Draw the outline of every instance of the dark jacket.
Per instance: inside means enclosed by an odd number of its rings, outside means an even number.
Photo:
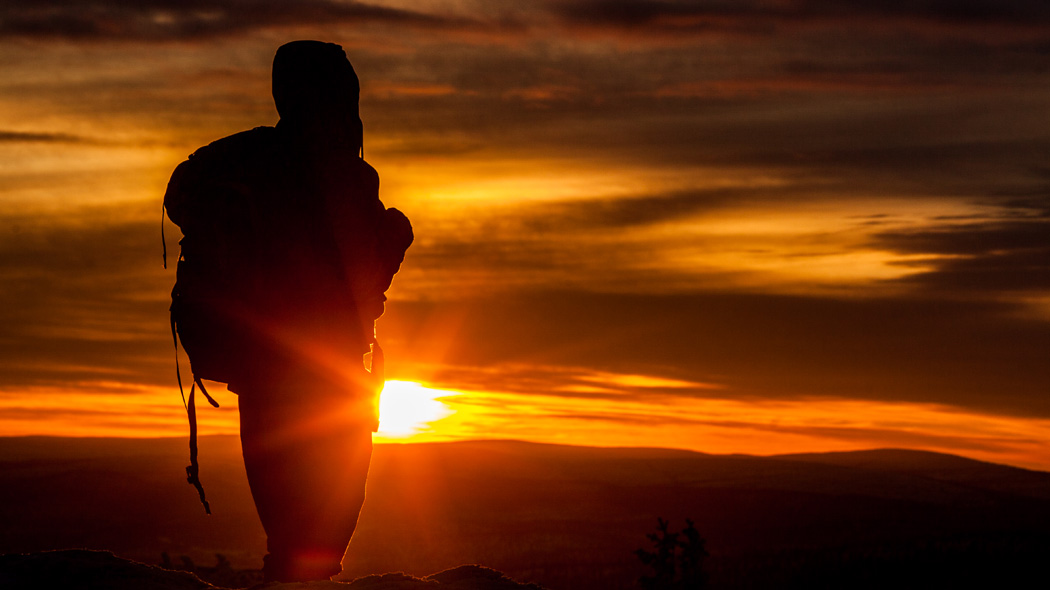
[[[403,213],[383,206],[378,195],[378,173],[353,151],[302,147],[279,127],[261,127],[224,138],[196,151],[174,171],[164,201],[170,218],[184,233],[177,285],[173,291],[173,315],[194,368],[208,370],[204,378],[226,381],[239,390],[260,382],[313,379],[340,383],[339,373],[357,365],[373,340],[374,321],[383,313],[386,292],[412,240],[411,226]]]

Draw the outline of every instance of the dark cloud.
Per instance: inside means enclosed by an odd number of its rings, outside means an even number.
[[[702,23],[701,18],[715,19],[722,17],[740,15],[751,15],[762,12],[754,2],[707,2],[703,3],[667,2],[640,0],[590,0],[581,2],[551,2],[552,12],[564,18],[567,22],[580,24],[627,27],[633,28],[646,26],[663,21],[674,23],[687,19],[695,26]]]
[[[915,17],[954,22],[972,22],[985,25],[990,22],[1002,22],[1022,24],[1034,24],[1050,20],[1050,8],[1044,3],[1037,0],[920,0],[916,1],[902,0],[877,0],[870,2],[845,4],[831,0],[805,0],[787,5],[796,7],[796,12],[803,13],[830,11],[835,12],[848,12],[863,15],[877,15],[891,17]]]
[[[30,3],[5,3],[0,10],[0,38],[7,37],[83,40],[121,40],[154,41],[183,40],[227,36],[252,30],[313,24],[354,23],[380,23],[417,28],[461,28],[475,24],[466,19],[348,1],[312,0],[290,3],[265,0],[241,0],[234,2],[222,2],[214,0],[193,0],[185,2],[169,0],[120,0],[86,3],[73,0],[44,0]]]
[[[760,23],[861,19],[914,19],[931,22],[985,25],[990,23],[1022,25],[1027,26],[1050,21],[1050,8],[1036,0],[971,0],[963,2],[951,0],[878,0],[870,2],[843,3],[832,0],[799,0],[788,2],[766,2],[758,0],[697,2],[677,0],[587,0],[550,2],[553,11],[570,23],[635,28],[655,25],[667,29],[687,29],[724,28],[728,25],[758,19]],[[763,30],[753,23],[754,30]]]
[[[379,328],[390,358],[481,367],[497,371],[504,365],[569,366],[616,373],[632,373],[723,385],[725,389],[681,390],[684,395],[746,399],[792,399],[827,396],[857,399],[941,404],[1001,413],[1050,417],[1050,368],[1044,358],[1050,342],[1050,324],[1021,319],[1012,305],[991,302],[896,298],[843,300],[753,294],[615,295],[564,291],[508,294],[455,302],[392,302]],[[442,376],[442,382],[454,387],[455,371]]]
[[[0,143],[52,143],[75,144],[92,144],[97,142],[93,139],[75,135],[63,133],[41,132],[27,132],[0,130]]]
[[[641,44],[626,54],[542,51],[524,54],[505,47],[481,51],[458,50],[414,57],[411,70],[394,65],[395,58],[362,57],[363,70],[388,79],[433,83],[441,71],[454,91],[432,95],[369,96],[366,77],[363,106],[368,130],[397,140],[373,149],[391,156],[503,155],[548,154],[552,157],[607,162],[611,165],[704,166],[737,171],[742,177],[771,174],[800,184],[797,193],[837,199],[882,196],[985,196],[1021,190],[1038,177],[1033,172],[1050,148],[1042,123],[1050,96],[1034,82],[1045,79],[1045,58],[994,55],[988,51],[955,51],[866,41],[862,35],[855,39],[825,39],[823,51],[819,44],[740,48],[735,60],[716,50],[662,51]],[[803,57],[758,59],[766,49]],[[784,198],[792,191],[777,189]]]
[[[513,221],[521,224],[525,236],[539,233],[550,235],[597,229],[612,230],[676,220],[706,212],[744,205],[754,201],[761,191],[753,189],[728,188],[703,190],[681,191],[652,195],[645,195],[544,205],[523,210]]]
[[[378,23],[423,30],[439,29],[487,36],[490,43],[500,43],[493,30],[542,30],[551,16],[566,27],[594,32],[639,31],[652,38],[670,35],[692,37],[727,33],[767,37],[784,28],[820,25],[832,27],[848,23],[867,24],[889,23],[898,27],[911,21],[929,30],[946,27],[986,29],[989,25],[1034,30],[1050,20],[1050,11],[1043,3],[1027,0],[953,2],[949,0],[906,2],[887,0],[865,3],[846,3],[823,0],[772,3],[750,0],[739,2],[700,2],[629,0],[555,1],[539,7],[513,2],[477,3],[469,7],[473,15],[458,13],[403,9],[352,1],[318,0],[290,3],[267,0],[239,0],[235,2],[151,0],[136,2],[129,0],[87,3],[70,0],[46,0],[30,3],[8,3],[0,12],[0,37],[45,38],[49,39],[162,41],[219,37],[261,29],[316,25]],[[996,39],[1008,39],[998,33]]]
[[[161,269],[159,224],[108,220],[102,212],[80,210],[60,221],[49,219],[47,224],[9,214],[4,221],[9,229],[0,235],[0,375],[2,385],[67,385],[73,383],[117,380],[132,383],[169,384],[174,355],[168,330],[166,294],[174,280],[173,270],[169,276]]]
[[[892,27],[850,34],[825,29],[805,38],[783,35],[752,43],[683,48],[640,42],[623,52],[605,47],[580,49],[539,25],[531,29],[535,42],[497,41],[483,49],[423,30],[395,37],[411,51],[390,53],[365,41],[351,56],[363,77],[363,113],[369,135],[395,139],[381,145],[368,144],[369,153],[397,157],[462,153],[516,157],[525,154],[658,166],[708,166],[735,169],[741,174],[799,176],[800,188],[820,186],[808,194],[824,198],[943,195],[973,197],[1015,189],[1050,146],[1041,122],[1045,119],[1045,55],[964,43],[925,42]],[[201,142],[252,124],[271,123],[275,117],[265,84],[270,50],[259,49],[258,70],[250,76],[221,59],[209,60],[206,72],[165,63],[159,68],[136,67],[126,78],[99,80],[87,75],[68,81],[46,78],[44,101],[57,112],[89,116],[99,112],[154,127],[169,137],[208,126],[192,136]],[[638,3],[620,3],[631,10],[747,12],[735,3]],[[171,10],[176,15],[205,11],[207,4],[128,3],[98,4],[119,11]],[[902,4],[851,4],[843,11],[887,13],[933,13],[947,5],[934,2],[922,10]],[[287,22],[313,18],[309,3],[265,5],[258,14],[289,10]],[[603,3],[564,4],[563,9],[600,12]],[[40,14],[84,9],[58,2]],[[223,10],[250,12],[257,2],[236,3]],[[828,6],[802,4],[790,10],[819,13]],[[534,10],[521,9],[514,18],[540,21]],[[392,89],[441,88],[440,92],[388,92]],[[357,43],[356,27],[337,30]],[[1006,3],[1027,16],[1026,3]],[[33,95],[34,88],[15,87],[19,95]],[[90,64],[75,62],[70,66],[89,72]],[[440,38],[440,47],[419,48]],[[262,81],[245,92],[251,78]],[[370,82],[381,91],[369,95]]]
[[[448,292],[435,292],[433,302],[392,301],[379,329],[396,375],[399,362],[436,367],[428,376],[414,370],[407,375],[446,386],[609,399],[656,394],[753,399],[792,399],[819,396],[945,404],[986,411],[1050,417],[1050,371],[1044,357],[1050,343],[1050,324],[1026,320],[1008,303],[933,297],[843,300],[751,294],[614,295],[576,291],[536,291],[517,287],[489,297],[458,298]],[[12,218],[16,229],[0,236],[0,383],[6,386],[81,383],[97,380],[172,386],[172,352],[167,323],[167,294],[174,277],[160,269],[158,231],[155,222],[121,221],[114,211],[74,212],[60,221]],[[939,253],[983,257],[1030,250],[1046,251],[1040,210],[1032,210],[1033,218],[987,225],[959,224],[925,232],[882,232],[881,245],[906,253]],[[663,198],[655,196],[624,204],[588,204],[565,227],[616,228],[663,219],[662,213],[648,218],[629,208],[658,209]],[[644,391],[590,378],[593,372],[648,375],[725,386],[720,389],[689,387]],[[559,258],[485,260],[476,267],[511,266],[510,275],[537,270],[576,273],[570,249]],[[471,251],[491,254],[491,246],[465,243],[459,252],[445,251],[409,261],[428,270],[457,269],[455,258]],[[692,208],[674,210],[673,215],[701,211],[726,195],[697,193]],[[568,246],[543,239],[551,250]],[[599,391],[580,391],[589,384]]]
[[[1032,1],[716,2],[558,2],[540,6],[498,2],[470,17],[349,2],[81,2],[47,0],[0,6],[0,38],[8,40],[2,89],[9,101],[77,125],[48,132],[0,131],[0,145],[93,143],[74,131],[112,128],[133,135],[180,138],[187,151],[222,135],[275,120],[267,88],[271,41],[260,36],[222,55],[205,43],[169,43],[278,29],[345,42],[362,78],[367,153],[403,172],[425,158],[463,159],[517,176],[571,174],[574,165],[669,180],[671,187],[755,185],[748,188],[657,189],[624,197],[504,208],[478,219],[441,218],[453,228],[411,214],[419,229],[404,272],[430,278],[429,301],[393,301],[379,328],[391,362],[437,366],[429,377],[444,385],[608,398],[641,394],[605,384],[606,391],[585,391],[588,372],[631,373],[726,385],[724,389],[683,388],[661,394],[777,399],[818,396],[934,403],[1050,418],[1049,325],[1022,315],[1007,296],[1040,296],[1050,289],[1046,110],[1050,4]],[[160,270],[158,232],[153,200],[147,213],[27,218],[4,214],[0,247],[0,385],[56,385],[104,380],[173,386],[166,299],[175,273]],[[730,292],[708,271],[703,288],[678,285],[655,267],[662,245],[618,240],[619,233],[733,208],[740,212],[816,200],[868,215],[853,220],[873,233],[867,249],[944,257],[922,263],[934,269],[904,278],[906,296],[839,299]],[[931,213],[924,225],[904,231],[894,204],[908,199]],[[696,252],[725,250],[716,237],[671,235]],[[115,182],[87,178],[77,189],[104,199]],[[1001,214],[957,215],[963,205],[982,205]],[[34,171],[32,191],[62,193]],[[133,53],[97,41],[141,41]],[[163,190],[136,176],[134,194]],[[484,47],[467,42],[486,33]],[[508,26],[520,35],[501,39]]]
[[[526,203],[506,210],[502,209],[483,218],[473,220],[477,225],[474,231],[464,237],[483,240],[487,247],[503,242],[509,247],[525,247],[526,243],[541,240],[555,246],[550,237],[561,236],[560,245],[570,245],[574,238],[580,238],[592,232],[606,232],[682,220],[712,212],[770,202],[786,197],[776,188],[763,189],[734,187],[660,192],[581,200],[555,201],[535,205]],[[805,190],[800,187],[790,187],[791,194]]]
[[[634,401],[646,399],[658,405],[672,397],[708,397],[711,390],[720,388],[719,384],[654,379],[641,385],[639,380],[626,379],[624,375],[606,373],[580,367],[508,363],[485,366],[451,364],[431,365],[412,365],[412,378],[436,387],[469,391],[549,395],[567,398],[602,401]],[[487,403],[499,404],[498,400]],[[475,403],[465,399],[464,403]]]
[[[908,276],[900,281],[945,295],[993,297],[1020,293],[1039,294],[1050,290],[1050,219],[1041,216],[1033,219],[986,221],[982,223],[963,223],[937,224],[917,230],[884,232],[876,234],[876,246],[907,254],[917,254],[946,257],[933,261],[934,270]]]
[[[936,254],[957,256],[987,256],[999,253],[1026,251],[1047,251],[1050,246],[1050,223],[1043,219],[1023,222],[965,224],[942,226],[913,231],[887,232],[877,235],[879,245],[888,246],[898,252],[913,254]]]
[[[487,297],[391,302],[378,328],[391,362],[391,375],[402,371],[398,363],[410,364],[409,376],[445,386],[609,399],[643,395],[678,395],[751,399],[791,399],[819,396],[945,404],[986,411],[1050,417],[1050,369],[1044,359],[1050,343],[1050,325],[1018,316],[1016,307],[1000,302],[921,298],[835,300],[823,298],[749,294],[618,295],[567,291],[516,290]],[[172,385],[173,356],[167,322],[167,295],[174,273],[161,271],[155,223],[133,222],[97,223],[85,221],[44,228],[27,227],[19,233],[6,233],[0,243],[0,323],[0,385],[58,385],[96,381]],[[954,243],[953,252],[978,254],[1012,248],[1040,247],[1043,242],[1031,232],[1008,237],[986,234],[973,243]],[[634,388],[596,377],[594,372],[649,375],[717,386]],[[900,248],[920,252],[941,244],[927,236],[898,236]]]

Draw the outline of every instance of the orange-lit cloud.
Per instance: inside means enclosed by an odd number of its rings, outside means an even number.
[[[224,135],[277,120],[267,88],[274,48],[292,38],[318,37],[344,44],[361,78],[366,157],[381,172],[383,200],[408,212],[417,234],[378,331],[395,378],[457,393],[458,436],[482,436],[485,420],[502,425],[500,404],[521,408],[552,441],[614,440],[620,430],[625,444],[674,444],[662,432],[704,431],[688,448],[760,452],[763,435],[806,450],[892,445],[967,451],[1034,465],[1050,404],[1048,278],[1049,153],[1046,7],[1035,1],[721,4],[615,0],[588,2],[248,2],[226,7],[168,2],[79,4],[52,0],[0,9],[0,386],[8,411],[3,433],[178,434],[182,430],[166,311],[173,273],[160,268],[160,200],[169,173],[192,150]],[[526,436],[525,424],[506,424],[505,436]],[[178,231],[166,225],[173,259]],[[929,421],[899,423],[910,411]]]
[[[543,395],[530,396],[482,392],[468,392],[440,398],[451,414],[417,433],[413,440],[450,440],[476,438],[511,438],[534,441],[605,446],[646,446],[689,449],[703,452],[769,454],[874,448],[919,448],[1044,469],[1050,464],[1050,447],[1046,443],[1050,428],[1049,420],[1011,417],[996,417],[929,404],[870,402],[835,399],[814,399],[780,402],[713,399],[653,398],[642,401],[630,396],[596,405],[585,400]]]
[[[53,436],[116,436],[131,437],[184,436],[187,431],[187,420],[177,388],[144,386],[119,382],[72,382],[62,387],[33,386],[0,389],[0,430],[6,436],[44,435]],[[235,434],[239,432],[235,398],[230,394],[218,396],[222,407],[199,412],[198,421],[202,432],[210,434]]]
[[[188,5],[178,2],[112,3],[82,4],[49,0],[28,6],[8,6],[5,11],[0,36],[98,41],[121,40],[157,41],[198,39],[231,35],[278,26],[290,26],[331,22],[351,24],[382,23],[411,27],[436,28],[470,25],[469,20],[367,3],[312,0],[292,6],[268,1],[252,1],[232,4],[208,3],[201,5]]]
[[[551,443],[678,448],[711,453],[748,453],[761,455],[893,447],[932,450],[1039,469],[1050,469],[1050,420],[1012,416],[996,416],[935,404],[819,398],[774,401],[674,395],[670,390],[708,386],[650,376],[576,372],[580,381],[591,383],[591,390],[566,384],[559,392],[510,392],[442,389],[404,381],[389,381],[381,408],[381,424],[375,441],[400,443],[481,439],[513,439]],[[177,390],[98,382],[80,384],[81,390],[34,388],[20,392],[0,392],[0,426],[7,435],[129,436],[182,436],[186,425]],[[222,408],[199,407],[198,418],[202,434],[237,434],[236,396],[219,391]],[[529,368],[538,375],[551,370],[541,367]],[[80,403],[89,394],[91,405]]]

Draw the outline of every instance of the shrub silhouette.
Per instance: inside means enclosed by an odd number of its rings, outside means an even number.
[[[706,578],[701,568],[703,560],[708,554],[705,548],[705,540],[701,538],[692,521],[686,518],[687,527],[675,534],[668,530],[669,522],[658,517],[658,531],[645,536],[650,540],[654,550],[639,549],[634,552],[642,563],[652,568],[653,574],[640,577],[639,584],[645,590],[694,590],[702,588],[706,585]]]

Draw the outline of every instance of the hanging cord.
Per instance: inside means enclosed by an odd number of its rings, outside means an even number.
[[[197,427],[195,401],[195,393],[198,386],[209,403],[214,407],[218,408],[219,404],[210,396],[199,377],[194,374],[188,401],[185,394],[182,379],[178,351],[178,335],[175,315],[173,312],[170,316],[170,323],[175,357],[176,375],[181,398],[187,413],[190,431],[189,443],[190,453],[190,465],[186,467],[187,481],[195,487],[207,514],[211,514],[210,506],[206,499],[204,490],[199,478],[199,471],[197,437]],[[166,244],[164,250],[164,260],[166,269]],[[164,243],[163,228],[163,216],[162,219],[162,244]],[[164,210],[162,205],[162,215]]]
[[[201,379],[194,374],[194,381],[197,386],[201,392],[205,397],[209,404],[216,408],[220,407],[217,401],[214,400],[207,391],[202,382]]]
[[[163,268],[167,270],[167,254],[165,234],[165,222],[166,208],[163,202],[162,203],[161,230],[162,246],[162,252]]]
[[[384,353],[377,340],[374,337],[370,344],[371,350],[371,361],[369,369],[370,376],[369,376],[372,393],[372,414],[373,418],[372,427],[372,432],[377,432],[379,429],[379,408],[380,396],[385,384],[385,364]]]
[[[210,396],[199,377],[194,374],[188,401],[184,392],[178,355],[178,339],[175,319],[173,315],[170,320],[175,351],[176,374],[180,392],[188,418],[190,430],[190,465],[186,467],[187,481],[197,489],[201,501],[207,514],[211,515],[210,506],[205,497],[205,493],[199,478],[196,411],[195,404],[195,392],[198,386],[209,403],[214,407],[218,408],[219,404]]]
[[[374,387],[377,395],[381,391],[385,382],[385,360],[383,351],[377,340],[373,339],[371,346],[372,356],[370,366],[370,372]]]
[[[188,407],[181,377],[178,354],[178,341],[176,321],[173,313],[170,316],[170,323],[173,340],[175,356],[176,374],[180,392],[184,406],[188,412]]]
[[[194,395],[196,388],[196,382],[191,387],[188,404],[188,414],[190,429],[189,445],[190,449],[190,465],[186,467],[187,481],[196,488],[201,502],[207,514],[211,515],[210,505],[206,499],[204,490],[199,477],[198,451],[197,444],[197,427]]]

